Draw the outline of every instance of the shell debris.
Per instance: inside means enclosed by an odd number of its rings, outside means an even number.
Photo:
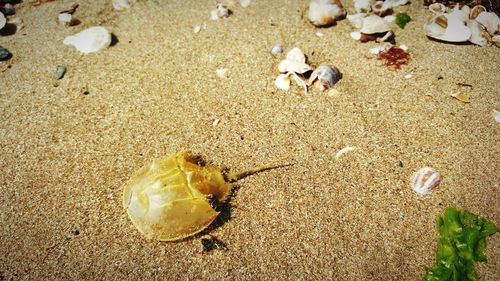
[[[229,69],[227,68],[221,68],[216,70],[216,75],[220,78],[227,78],[227,77],[229,73]]]
[[[95,26],[84,30],[74,35],[66,37],[63,42],[66,45],[71,45],[75,47],[79,51],[83,53],[89,53],[98,52],[108,47],[111,43],[111,34],[107,28],[99,26]]]
[[[430,167],[424,167],[419,170],[413,174],[410,181],[410,185],[413,190],[420,195],[427,195],[431,193],[431,190],[435,189],[440,183],[442,179],[441,175],[434,169]]]
[[[464,103],[470,103],[470,97],[469,95],[462,92],[458,92],[460,93],[452,93],[449,95],[456,99]]]
[[[348,146],[346,147],[345,147],[341,149],[336,153],[335,158],[338,159],[343,155],[346,153],[357,149],[356,147]]]
[[[346,15],[346,11],[343,6],[340,0],[312,0],[309,4],[308,18],[310,22],[314,25],[319,27],[330,26],[334,24],[338,20],[343,19]]]

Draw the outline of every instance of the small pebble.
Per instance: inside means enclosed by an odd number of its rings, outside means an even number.
[[[321,37],[325,36],[324,35],[322,32],[318,32],[317,31],[316,36]]]
[[[130,5],[128,1],[129,0],[113,0],[112,2],[113,6],[116,11],[120,11],[130,9]]]
[[[200,25],[196,25],[195,27],[194,25],[193,32],[195,33],[199,33],[201,30],[201,26]]]
[[[8,3],[6,4],[5,4],[3,8],[0,9],[3,14],[7,16],[12,15],[16,14],[15,13],[15,8],[12,4]]]
[[[271,49],[271,53],[273,56],[277,56],[279,54],[283,53],[284,49],[283,48],[280,44],[275,44]]]
[[[221,78],[226,78],[228,73],[229,69],[225,68],[220,68],[222,69],[217,69],[216,72],[217,76]]]
[[[0,46],[0,61],[2,61],[10,59],[12,55],[8,50]]]
[[[500,121],[500,112],[496,110],[494,110],[493,113],[494,118],[497,123],[499,123]]]
[[[411,79],[412,78],[412,74],[410,73],[408,74],[407,74],[403,77],[406,79]]]
[[[57,80],[58,80],[62,79],[66,72],[66,67],[64,66],[57,66],[54,71],[53,74],[53,78]]]

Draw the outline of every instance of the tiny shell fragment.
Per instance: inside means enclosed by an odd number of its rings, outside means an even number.
[[[356,149],[356,147],[346,146],[348,147],[345,147],[340,150],[336,153],[335,158],[338,159],[344,154],[348,152]]]
[[[283,48],[280,44],[275,44],[271,49],[271,53],[273,56],[277,56],[278,54],[283,53],[284,49]]]
[[[196,25],[193,29],[194,34],[195,33],[199,33],[201,30],[201,26],[200,25]]]
[[[244,8],[248,7],[251,3],[251,0],[240,0],[239,2],[242,7]]]
[[[434,169],[430,167],[424,167],[419,170],[415,173],[413,175],[410,182],[411,188],[416,192],[421,195],[426,195],[430,193],[432,189],[433,189],[439,185],[442,179],[440,174]]]
[[[130,9],[130,5],[128,1],[129,0],[112,0],[112,2],[113,6],[116,11],[120,11]]]
[[[106,48],[110,45],[111,41],[111,33],[104,27],[99,26],[95,26],[84,30],[74,35],[66,37],[63,42],[66,45],[71,45],[75,47],[79,51],[83,53],[87,53],[98,52]]]
[[[217,68],[216,73],[219,78],[226,78],[228,74],[229,69],[225,68],[220,68],[222,69],[218,69]]]
[[[500,121],[500,111],[494,110],[493,113],[494,118],[497,123],[499,123]]]
[[[464,103],[470,103],[470,96],[467,94],[463,93],[459,92],[461,93],[452,93],[451,96],[456,99]]]

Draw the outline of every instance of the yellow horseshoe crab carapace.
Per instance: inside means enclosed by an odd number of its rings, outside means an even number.
[[[157,159],[137,171],[125,185],[123,193],[123,205],[133,223],[146,238],[162,241],[173,241],[182,239],[200,232],[209,226],[219,214],[210,203],[210,197],[220,202],[225,202],[233,187],[232,183],[246,176],[271,168],[270,163],[241,173],[225,174],[222,169],[216,166],[202,166],[187,152],[183,151],[169,156]]]

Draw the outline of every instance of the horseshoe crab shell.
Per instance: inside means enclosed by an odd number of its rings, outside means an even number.
[[[308,20],[314,25],[319,27],[322,26],[329,26],[335,23],[335,21],[343,18],[347,14],[340,0],[312,0],[309,5]]]
[[[123,205],[136,228],[147,238],[162,241],[170,241],[179,240],[202,231],[212,223],[219,213],[211,206],[209,198],[213,198],[222,203],[226,200],[233,187],[231,183],[244,177],[270,168],[268,164],[242,173],[225,175],[220,167],[212,166],[200,166],[195,159],[186,152],[180,152],[170,156],[157,159],[137,171],[126,184],[123,190]]]

